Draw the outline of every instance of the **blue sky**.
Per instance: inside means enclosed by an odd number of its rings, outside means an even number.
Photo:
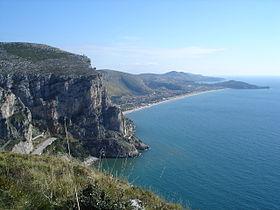
[[[0,41],[22,41],[44,43],[74,52],[87,55],[92,59],[92,64],[99,69],[104,68],[114,69],[133,73],[148,72],[163,72],[174,70],[211,75],[280,75],[280,0],[245,0],[241,1],[235,0],[144,0],[94,0],[89,1],[59,0],[32,0],[0,0]]]

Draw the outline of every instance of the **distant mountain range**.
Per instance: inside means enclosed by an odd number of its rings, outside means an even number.
[[[97,71],[101,72],[109,93],[112,96],[135,95],[143,95],[151,93],[156,89],[165,88],[165,89],[176,90],[184,89],[187,84],[197,82],[197,83],[206,82],[216,82],[223,81],[223,78],[215,77],[211,77],[195,74],[180,72],[172,71],[167,73],[161,74],[154,74],[150,73],[140,74],[133,74],[112,70],[105,69]]]
[[[106,87],[109,95],[114,103],[120,106],[125,110],[151,103],[160,101],[170,97],[196,92],[211,90],[228,88],[237,89],[251,89],[268,88],[266,87],[261,87],[243,82],[231,80],[227,81],[225,78],[204,76],[199,74],[194,74],[182,72],[172,71],[162,74],[144,73],[146,74],[133,74],[112,70],[104,69],[102,70],[98,70],[102,75]]]

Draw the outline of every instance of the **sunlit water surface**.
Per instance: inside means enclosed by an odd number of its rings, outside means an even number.
[[[242,78],[242,80],[261,85],[268,85],[272,88],[268,90],[225,90],[203,94],[166,103],[133,113],[128,115],[135,123],[137,127],[137,134],[143,141],[151,146],[150,150],[143,153],[141,157],[135,159],[107,160],[102,161],[103,168],[127,179],[134,184],[148,188],[161,195],[170,201],[181,203],[192,208],[207,209],[280,209],[280,78]]]

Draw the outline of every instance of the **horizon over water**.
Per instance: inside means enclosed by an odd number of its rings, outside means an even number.
[[[264,90],[235,90],[227,89],[222,91],[212,92],[173,101],[128,114],[127,116],[133,120],[137,126],[136,133],[139,138],[152,147],[138,158],[126,159],[108,159],[102,161],[103,168],[128,179],[133,184],[146,187],[161,195],[170,201],[179,202],[186,206],[197,209],[280,209],[280,203],[280,153],[280,77],[238,77],[240,80],[259,85],[268,85],[272,89]]]

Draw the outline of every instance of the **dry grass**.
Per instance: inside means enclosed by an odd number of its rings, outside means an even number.
[[[70,160],[66,158],[61,158],[46,156],[40,156],[22,155],[10,153],[0,153],[0,208],[7,209],[77,209],[77,204],[75,194],[75,188],[77,192],[81,209],[132,209],[131,203],[131,199],[138,199],[142,201],[142,205],[147,209],[183,209],[178,205],[168,203],[152,193],[133,186],[126,182],[84,166],[76,160]]]

